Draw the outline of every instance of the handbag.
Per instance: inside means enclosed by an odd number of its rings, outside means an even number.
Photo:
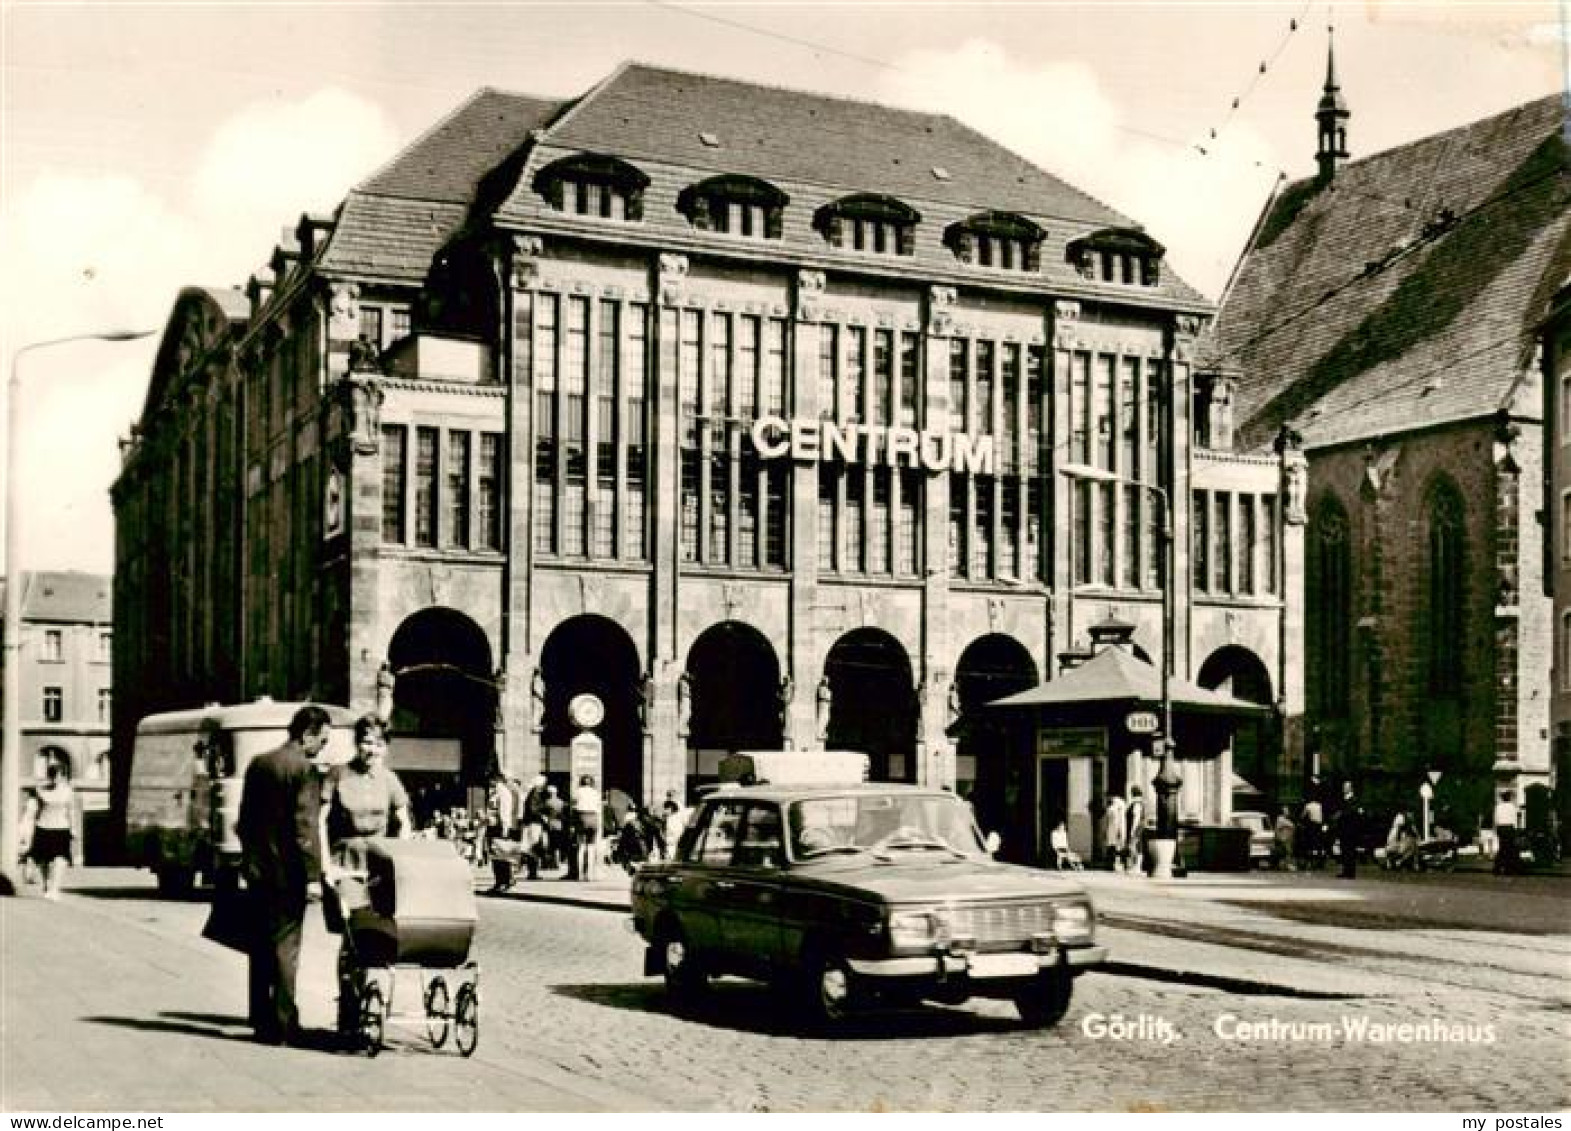
[[[250,953],[256,931],[249,890],[236,886],[225,884],[215,888],[208,918],[201,931],[202,936],[226,948],[246,953]]]

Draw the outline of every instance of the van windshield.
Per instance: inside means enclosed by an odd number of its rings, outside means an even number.
[[[792,857],[801,861],[838,853],[917,851],[944,851],[968,857],[988,855],[969,809],[959,798],[947,794],[861,793],[799,800],[791,804],[788,812]]]

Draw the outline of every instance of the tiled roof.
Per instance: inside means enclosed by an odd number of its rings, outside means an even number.
[[[542,127],[558,114],[564,103],[486,89],[480,91],[351,192],[340,209],[333,232],[318,264],[322,270],[393,283],[419,283],[425,278],[433,256],[462,223],[485,176],[528,143],[530,132]]]
[[[1241,369],[1236,405],[1241,447],[1264,445],[1290,420],[1312,448],[1488,415],[1508,405],[1533,414],[1537,405],[1514,397],[1531,364],[1533,328],[1571,263],[1571,177],[1567,171],[1561,98],[1554,96],[1345,166],[1327,187],[1306,180],[1286,187],[1267,210],[1230,287],[1209,341],[1210,360]]]
[[[25,573],[22,600],[22,621],[41,621],[55,623],[92,623],[109,624],[111,620],[112,579],[108,576],[75,571],[39,571]]]

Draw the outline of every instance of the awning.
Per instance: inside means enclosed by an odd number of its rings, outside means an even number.
[[[1041,685],[985,704],[987,710],[1103,706],[1113,708],[1159,708],[1162,702],[1161,675],[1155,666],[1120,647],[1108,647],[1082,664]],[[1241,715],[1264,715],[1272,711],[1269,706],[1242,700],[1220,691],[1208,689],[1176,676],[1169,679],[1169,695],[1174,708],[1189,713]]]

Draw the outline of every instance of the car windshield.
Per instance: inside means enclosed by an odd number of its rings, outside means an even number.
[[[793,858],[801,861],[838,853],[932,851],[972,856],[987,856],[969,809],[959,798],[945,794],[866,793],[799,800],[790,804],[788,820]]]

